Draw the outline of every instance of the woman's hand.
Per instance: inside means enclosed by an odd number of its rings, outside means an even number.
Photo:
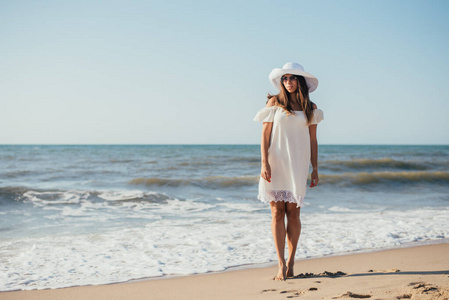
[[[266,181],[271,182],[271,168],[269,164],[267,163],[263,163],[261,169],[261,177],[266,180]]]
[[[317,170],[313,170],[311,174],[311,183],[310,187],[316,187],[319,181],[318,171]]]

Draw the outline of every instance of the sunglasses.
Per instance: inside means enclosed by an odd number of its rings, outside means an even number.
[[[293,81],[297,79],[296,76],[284,76],[280,78],[282,79],[281,80],[282,82]]]

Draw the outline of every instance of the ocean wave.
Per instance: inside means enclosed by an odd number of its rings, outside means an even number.
[[[330,207],[328,210],[332,212],[347,213],[362,213],[362,211],[361,210],[353,209],[346,207],[336,206],[332,206],[334,207]]]
[[[260,155],[256,155],[250,154],[252,155],[241,156],[242,152],[238,152],[234,153],[228,151],[226,155],[222,154],[218,155],[208,155],[201,158],[212,161],[217,161],[221,162],[225,160],[228,161],[234,161],[241,162],[239,161],[248,162],[260,162]],[[256,153],[258,154],[259,150],[257,149]],[[234,155],[229,155],[231,153]]]
[[[259,156],[255,157],[233,157],[229,160],[231,161],[238,162],[257,163],[260,163],[260,159],[261,160]]]
[[[61,204],[79,204],[82,200],[86,200],[89,196],[89,192],[83,191],[42,191],[28,190],[22,195],[22,199],[26,202],[30,202],[38,206],[45,206]]]
[[[0,196],[5,199],[12,199],[14,200],[19,196],[23,194],[30,189],[20,186],[7,186],[5,187],[0,187]]]
[[[449,172],[436,171],[432,172],[428,171],[408,171],[398,172],[384,171],[382,172],[349,172],[338,174],[320,174],[320,184],[356,185],[381,184],[399,183],[404,185],[409,184],[423,183],[440,184],[449,184]],[[260,176],[246,176],[234,177],[212,176],[210,177],[197,178],[189,179],[152,177],[148,178],[135,178],[130,180],[128,184],[135,185],[179,187],[188,186],[194,186],[206,188],[231,188],[249,186],[256,186]]]
[[[43,189],[38,189],[23,187],[18,187],[11,186],[0,188],[0,197],[5,200],[9,200],[28,203],[31,203],[38,206],[48,206],[64,204],[79,204],[84,201],[99,202],[97,201],[116,202],[148,202],[161,203],[173,198],[164,193],[156,192],[131,191],[127,190],[116,190],[106,191],[96,190],[92,191],[80,190]]]
[[[173,187],[190,186],[196,186],[212,188],[231,188],[236,187],[251,186],[257,184],[259,176],[244,176],[234,177],[214,176],[209,177],[197,178],[190,179],[168,178],[160,178],[156,177],[146,178],[135,178],[130,180],[129,184],[135,185],[158,186],[169,186]]]
[[[15,170],[17,171],[12,171],[1,173],[0,172],[0,177],[5,178],[15,178],[23,176],[34,175],[37,173],[29,170]]]
[[[183,162],[179,163],[179,166],[192,166],[190,165],[197,166],[205,166],[214,165],[215,163],[211,161],[190,161],[188,162]],[[177,167],[172,167],[175,168]]]
[[[382,158],[378,159],[355,159],[347,161],[336,160],[332,160],[322,161],[319,166],[328,169],[334,170],[355,169],[369,169],[384,168],[410,170],[426,170],[430,168],[426,165],[414,162],[404,161],[395,160],[390,158]]]
[[[320,174],[320,184],[324,184],[328,183],[333,184],[353,184],[357,185],[397,183],[404,184],[429,183],[434,184],[449,184],[449,172],[438,171],[430,172],[426,171],[392,172],[386,171],[384,172],[373,172],[369,173],[365,172],[353,173],[345,173],[336,175],[326,174]]]
[[[0,160],[12,160],[16,159],[16,157],[11,155],[0,155]]]
[[[149,192],[135,191],[108,191],[104,192],[98,193],[98,197],[107,201],[112,201],[110,202],[119,201],[135,201],[158,202],[163,202],[171,198],[164,193]]]
[[[244,157],[238,156],[232,157],[222,156],[218,156],[210,157],[209,155],[209,157],[181,162],[177,165],[184,166],[204,166],[219,165],[228,164],[229,162],[234,163],[245,163],[249,164],[260,163],[260,157]]]
[[[130,163],[135,162],[135,160],[129,159],[110,159],[109,162],[112,163]]]

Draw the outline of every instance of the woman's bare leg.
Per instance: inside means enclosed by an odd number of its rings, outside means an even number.
[[[278,273],[274,279],[277,280],[286,280],[286,273],[287,269],[284,255],[285,249],[286,228],[285,227],[285,215],[286,207],[285,202],[270,202],[271,209],[272,215],[272,222],[271,227],[278,257],[279,265],[279,269]]]
[[[294,271],[293,269],[295,256],[298,242],[301,230],[300,213],[300,207],[298,208],[296,207],[296,203],[286,203],[287,227],[287,234],[288,250],[289,252],[287,262],[287,270],[286,277],[294,277]]]

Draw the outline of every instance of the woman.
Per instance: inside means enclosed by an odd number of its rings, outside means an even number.
[[[294,276],[293,269],[295,255],[301,229],[300,217],[300,211],[306,191],[307,180],[310,161],[313,168],[310,187],[316,187],[319,181],[317,159],[318,148],[316,136],[317,125],[323,118],[323,112],[312,103],[309,98],[309,93],[315,91],[319,81],[312,75],[305,72],[303,67],[296,63],[287,63],[280,69],[274,69],[269,76],[270,81],[280,92],[276,96],[269,95],[266,107],[259,111],[254,120],[263,122],[261,145],[261,156],[262,162],[258,197],[261,201],[270,203],[272,215],[272,232],[279,262],[279,271],[274,280],[284,280],[288,277]],[[285,242],[287,236],[289,251],[287,261],[284,256]],[[285,227],[285,216],[287,216],[287,227]]]

